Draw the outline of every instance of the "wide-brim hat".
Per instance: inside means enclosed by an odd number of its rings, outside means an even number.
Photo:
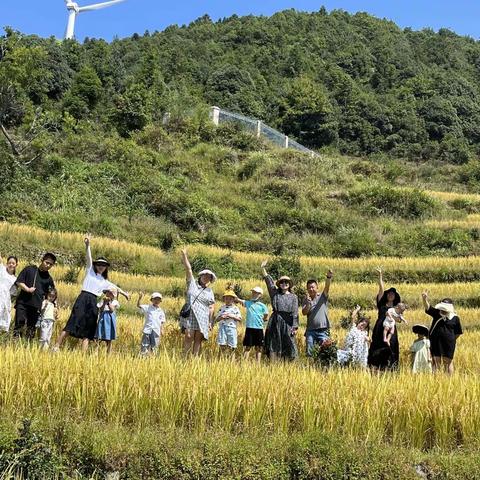
[[[385,290],[379,302],[382,305],[387,303],[387,297],[389,293],[393,293],[395,297],[393,304],[394,306],[401,302],[401,298],[396,288],[392,287],[386,290]]]
[[[236,299],[238,298],[234,290],[230,289],[227,289],[223,294],[222,298],[223,297],[224,298],[228,296]]]
[[[291,278],[287,276],[281,276],[276,282],[276,286],[279,287],[280,283],[283,281],[288,281],[288,282],[291,288],[293,286],[293,282]]]
[[[97,259],[93,261],[93,265],[99,265],[110,266],[110,263],[108,262],[106,258],[102,257],[98,257]]]
[[[262,288],[257,286],[253,288],[252,288],[251,292],[254,292],[258,294],[263,295],[263,293],[264,293]]]
[[[158,298],[161,299],[163,298],[161,293],[157,292],[153,292],[150,297],[151,300]]]
[[[434,306],[435,309],[442,311],[444,311],[452,315],[455,315],[455,310],[452,302],[451,301],[447,301],[447,299],[444,299],[439,303]]]
[[[422,335],[428,337],[429,333],[429,328],[426,326],[421,324],[417,324],[412,327],[412,331],[413,333]]]
[[[199,277],[203,275],[207,274],[211,276],[211,283],[214,283],[217,279],[217,277],[214,272],[208,269],[201,270],[198,274]]]

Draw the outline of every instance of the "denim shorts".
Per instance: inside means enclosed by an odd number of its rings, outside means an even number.
[[[236,325],[229,324],[222,321],[219,325],[219,328],[217,340],[218,345],[223,346],[228,346],[231,348],[237,348],[237,329]]]
[[[314,346],[317,344],[321,344],[324,340],[330,339],[329,338],[330,333],[328,328],[324,329],[306,330],[305,334],[306,340],[306,353],[308,357],[312,356]]]

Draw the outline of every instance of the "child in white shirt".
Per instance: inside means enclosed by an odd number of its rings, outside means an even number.
[[[394,334],[396,322],[408,324],[407,320],[402,316],[407,307],[404,303],[398,303],[396,306],[388,309],[383,325],[384,328],[383,341],[389,345],[391,338]]]
[[[151,302],[149,305],[141,305],[141,300],[144,294],[140,292],[137,304],[140,312],[144,314],[145,321],[142,333],[141,348],[141,354],[146,355],[150,353],[156,353],[158,349],[162,332],[162,326],[166,321],[165,313],[164,312],[160,305],[162,301],[162,295],[158,292],[153,292],[150,298]]]
[[[54,289],[50,289],[43,302],[39,319],[36,326],[39,330],[39,342],[42,349],[48,349],[52,336],[54,323],[58,318],[58,309],[56,305],[57,297],[57,291]]]

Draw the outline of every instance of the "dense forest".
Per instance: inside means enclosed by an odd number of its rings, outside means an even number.
[[[1,47],[1,122],[8,127],[22,123],[29,107],[65,115],[73,122],[93,118],[124,136],[160,118],[165,111],[187,110],[199,104],[213,104],[262,119],[311,147],[331,147],[352,155],[386,152],[397,157],[418,158],[436,158],[461,163],[477,152],[480,134],[480,43],[445,29],[416,31],[400,29],[393,23],[361,13],[354,15],[341,11],[327,12],[323,9],[314,13],[300,13],[294,10],[283,11],[270,17],[230,17],[214,23],[207,15],[186,26],[172,26],[161,32],[108,42],[87,38],[83,44],[23,36],[8,30]],[[12,111],[4,106],[9,91],[23,107]]]
[[[322,9],[312,14],[288,10],[269,17],[235,16],[214,22],[206,15],[187,26],[172,26],[162,31],[112,41],[87,39],[82,43],[27,36],[8,28],[0,39],[0,162],[4,180],[0,185],[0,219],[28,223],[55,230],[90,231],[169,248],[183,241],[207,243],[237,249],[283,253],[285,249],[308,254],[342,255],[446,253],[456,255],[477,253],[480,246],[478,229],[447,229],[425,224],[426,220],[460,219],[479,210],[478,204],[445,204],[424,193],[404,187],[433,190],[464,189],[480,192],[480,163],[477,158],[480,135],[480,43],[447,30],[404,31],[391,22],[369,16]],[[278,151],[230,125],[214,128],[208,118],[208,107],[213,104],[263,120],[323,154],[314,160],[297,153]],[[164,113],[170,112],[170,124],[162,125]]]

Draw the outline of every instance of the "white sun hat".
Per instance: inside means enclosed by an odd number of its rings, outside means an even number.
[[[251,289],[253,290],[250,291],[257,293],[261,295],[263,295],[263,293],[264,293],[262,288],[257,286]]]
[[[161,299],[163,298],[161,293],[157,292],[154,292],[152,293],[150,298],[153,299],[157,298]]]
[[[198,275],[199,277],[205,274],[206,274],[210,275],[212,279],[211,282],[212,283],[214,283],[217,279],[217,277],[214,272],[208,269],[203,269],[205,270],[200,271]]]

